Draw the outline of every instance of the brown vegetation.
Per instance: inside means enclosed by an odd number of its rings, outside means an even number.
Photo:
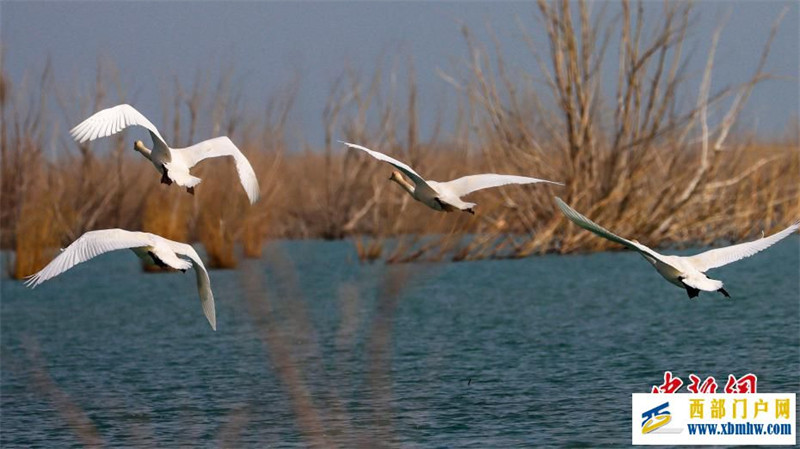
[[[507,64],[497,41],[486,47],[467,28],[463,29],[470,58],[441,76],[458,91],[459,107],[454,127],[445,139],[439,126],[428,141],[420,139],[414,64],[407,63],[407,100],[399,103],[393,84],[390,95],[382,95],[384,74],[380,65],[368,79],[351,69],[334,85],[323,112],[326,139],[324,149],[289,149],[284,132],[298,86],[292,85],[268,105],[266,118],[248,118],[228,75],[214,88],[199,80],[188,90],[177,84],[165,104],[164,135],[177,146],[221,134],[228,134],[251,160],[261,185],[262,200],[250,207],[230,161],[208,161],[195,168],[203,180],[193,197],[175,186],[163,186],[150,164],[131,150],[132,142],[124,133],[109,139],[110,152],[95,151],[96,143],[77,145],[57,125],[54,109],[62,111],[70,125],[115,101],[107,100],[110,85],[124,102],[124,91],[114,71],[100,64],[95,92],[88,98],[72,98],[57,88],[48,67],[37,82],[12,86],[5,75],[0,84],[2,115],[2,187],[0,225],[2,248],[15,250],[14,277],[30,274],[46,263],[59,245],[66,245],[87,230],[114,227],[153,232],[180,241],[202,241],[212,267],[235,267],[238,244],[246,257],[259,257],[265,238],[354,238],[360,258],[394,263],[418,260],[467,260],[489,257],[524,257],[533,253],[607,249],[614,246],[568,224],[552,205],[554,194],[610,229],[652,245],[699,244],[724,239],[737,240],[772,231],[800,216],[800,158],[795,137],[766,144],[735,130],[736,121],[754,86],[768,77],[763,68],[770,48],[767,41],[761,62],[744,84],[713,90],[711,84],[718,30],[697,92],[689,92],[685,67],[691,4],[666,2],[658,30],[643,33],[642,4],[623,3],[621,18],[604,21],[603,14],[590,15],[586,4],[540,2],[537,6],[549,40],[537,43],[522,30],[539,73],[517,73]],[[513,186],[476,193],[477,215],[433,213],[387,181],[390,168],[364,155],[346,151],[337,139],[352,141],[398,156],[433,179],[450,179],[467,174],[488,171],[530,175],[565,182],[567,187]],[[617,90],[610,95],[601,89],[600,66],[618,65]],[[622,43],[613,62],[606,45],[610,35],[618,35]],[[689,109],[678,103],[679,94],[697,99]],[[199,126],[210,118],[210,130]],[[542,80],[545,89],[529,80]]]
[[[781,144],[760,144],[741,132],[737,142],[728,142],[735,123],[754,86],[769,77],[763,70],[780,17],[776,21],[757,68],[744,84],[712,91],[711,80],[721,26],[715,31],[694,107],[681,109],[677,95],[686,90],[685,47],[691,4],[665,3],[660,28],[653,33],[643,33],[643,5],[622,4],[621,22],[592,20],[587,4],[538,2],[539,12],[549,38],[546,47],[522,31],[546,87],[544,93],[525,83],[528,74],[513,74],[495,40],[492,52],[477,42],[469,29],[463,30],[471,56],[458,75],[441,74],[469,100],[465,110],[482,148],[470,165],[470,170],[530,174],[567,183],[562,190],[539,186],[496,189],[494,202],[480,202],[482,221],[474,221],[426,243],[400,241],[403,256],[388,256],[386,261],[440,260],[444,254],[454,260],[494,257],[524,257],[535,252],[607,249],[615,245],[570,225],[552,208],[552,194],[557,194],[579,210],[608,227],[652,245],[711,243],[719,239],[737,240],[782,227],[800,215],[799,200],[800,157],[795,139]],[[610,33],[620,33],[617,92],[611,99],[603,95],[600,79]],[[710,108],[724,112],[718,123],[709,123]],[[467,240],[452,237],[477,230],[478,234]],[[555,99],[555,107],[546,106],[546,93]],[[374,248],[368,258],[375,259]]]

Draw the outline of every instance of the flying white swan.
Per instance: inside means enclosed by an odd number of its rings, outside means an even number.
[[[123,249],[131,249],[135,254],[148,263],[164,267],[169,267],[183,271],[193,267],[196,273],[197,286],[203,311],[213,330],[216,330],[215,304],[208,273],[196,251],[190,245],[172,241],[154,234],[141,232],[133,232],[120,229],[108,229],[87,232],[61,252],[58,256],[39,272],[28,277],[25,283],[28,287],[34,288],[41,283],[66,271],[74,266],[107,252]],[[183,259],[177,256],[184,256],[191,260]]]
[[[80,143],[115,134],[130,126],[141,126],[149,131],[154,149],[149,149],[138,139],[134,144],[134,149],[148,159],[162,175],[161,182],[170,186],[174,180],[179,186],[186,187],[189,193],[194,194],[194,187],[202,180],[191,175],[188,170],[204,159],[225,156],[233,156],[239,177],[251,204],[255,203],[259,196],[259,185],[253,169],[248,160],[228,137],[224,136],[207,140],[185,148],[170,148],[152,123],[129,104],[121,104],[98,112],[74,127],[70,132],[71,136]]]
[[[627,240],[616,235],[596,224],[570,207],[559,198],[555,198],[558,206],[567,218],[579,226],[609,240],[623,245],[630,249],[639,252],[668,281],[673,284],[686,289],[689,298],[697,297],[700,290],[713,292],[717,291],[730,298],[721,281],[708,278],[704,273],[708,270],[723,266],[753,255],[769,247],[790,235],[800,227],[800,220],[776,234],[753,241],[711,250],[692,256],[685,256],[663,255],[634,240]]]
[[[415,199],[435,210],[440,211],[450,212],[456,209],[474,214],[474,208],[477,204],[462,201],[461,197],[478,190],[512,184],[526,184],[542,182],[564,186],[562,183],[522,176],[491,174],[482,174],[466,176],[447,182],[439,182],[427,180],[423,178],[407,165],[385,154],[355,144],[339,141],[349,147],[363,151],[375,158],[395,166],[399,171],[393,171],[389,179],[397,183]],[[400,172],[406,175],[413,181],[413,186],[402,177]]]

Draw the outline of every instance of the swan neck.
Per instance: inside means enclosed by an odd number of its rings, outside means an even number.
[[[398,177],[394,177],[391,179],[400,185],[400,186],[410,194],[413,195],[415,190],[415,187],[404,179]]]
[[[152,151],[148,148],[144,146],[144,145],[141,141],[137,141],[134,146],[134,149],[145,157],[149,159],[151,155]]]

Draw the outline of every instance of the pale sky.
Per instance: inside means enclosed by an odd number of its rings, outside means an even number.
[[[301,76],[299,95],[290,123],[293,138],[318,146],[322,143],[322,112],[332,84],[349,64],[368,78],[381,60],[388,80],[393,67],[400,86],[405,82],[405,60],[412,55],[419,84],[423,129],[429,129],[437,108],[454,108],[457,93],[437,75],[437,68],[449,73],[466,55],[466,46],[460,31],[460,21],[468,25],[486,45],[490,45],[485,25],[490,23],[502,43],[506,59],[517,68],[535,67],[516,25],[520,19],[544,50],[547,46],[534,2],[291,2],[71,2],[1,1],[0,12],[1,32],[5,69],[15,87],[26,77],[40,74],[47,57],[51,58],[58,85],[76,92],[92,92],[99,57],[107,58],[119,69],[128,100],[159,126],[162,114],[161,95],[177,79],[190,87],[198,71],[215,81],[230,65],[248,110],[258,111],[299,72]],[[782,137],[790,120],[798,118],[799,10],[797,1],[701,1],[695,6],[696,23],[689,40],[694,50],[688,73],[699,82],[713,28],[728,10],[731,14],[720,40],[713,85],[717,88],[746,81],[753,72],[772,23],[785,6],[790,9],[780,29],[767,64],[767,70],[786,79],[766,82],[756,89],[743,116],[742,127],[757,127],[760,136]],[[662,2],[645,2],[646,9],[657,17]],[[606,16],[618,13],[618,4],[612,3]],[[113,93],[103,107],[117,103]],[[593,11],[599,10],[602,3],[592,2]],[[608,72],[604,77],[614,80],[616,73]],[[688,102],[694,92],[686,92]]]

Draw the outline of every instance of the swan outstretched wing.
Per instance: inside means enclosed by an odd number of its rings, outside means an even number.
[[[625,246],[633,250],[656,259],[662,261],[662,256],[641,243],[625,239],[614,234],[600,226],[576,211],[564,202],[560,198],[556,197],[555,199],[558,206],[567,218],[577,225],[602,237]]]
[[[686,258],[698,271],[703,272],[711,269],[729,264],[747,257],[752,256],[794,233],[800,226],[800,221],[796,221],[795,223],[783,230],[770,236],[753,241],[711,250],[692,256]]]
[[[234,158],[235,163],[239,178],[242,185],[246,192],[251,204],[255,203],[258,199],[260,190],[256,175],[251,165],[246,157],[230,139],[226,136],[216,137],[188,147],[180,149],[173,149],[173,154],[177,153],[182,157],[188,169],[205,159],[210,158],[226,156],[230,156]]]
[[[563,186],[563,183],[556,182],[535,178],[522,176],[493,174],[480,174],[476,175],[465,176],[448,182],[439,183],[439,185],[447,189],[452,193],[460,197],[475,191],[479,190],[511,184],[524,184],[539,183],[543,182]]]
[[[187,257],[191,260],[193,266],[196,274],[197,287],[201,302],[201,306],[206,317],[213,330],[216,330],[216,326],[215,305],[213,293],[211,289],[210,280],[208,273],[202,261],[199,256],[191,245],[186,244],[164,239],[162,240],[168,244],[174,253]]]
[[[387,155],[367,148],[362,146],[346,142],[340,141],[342,143],[351,148],[357,149],[365,152],[377,159],[391,164],[407,176],[417,185],[427,185],[426,180],[419,175],[410,167],[404,163],[397,160]]]
[[[120,229],[107,229],[87,232],[71,244],[43,269],[37,273],[28,277],[25,282],[26,286],[33,288],[45,281],[58,275],[68,270],[74,266],[104,253],[116,250],[138,248],[152,246],[154,242],[148,233],[132,232]]]
[[[149,131],[154,140],[157,138],[166,146],[167,146],[157,129],[147,118],[130,105],[126,104],[121,104],[116,106],[99,111],[76,126],[70,132],[71,136],[80,143],[115,134],[130,126],[140,126],[145,128]]]

